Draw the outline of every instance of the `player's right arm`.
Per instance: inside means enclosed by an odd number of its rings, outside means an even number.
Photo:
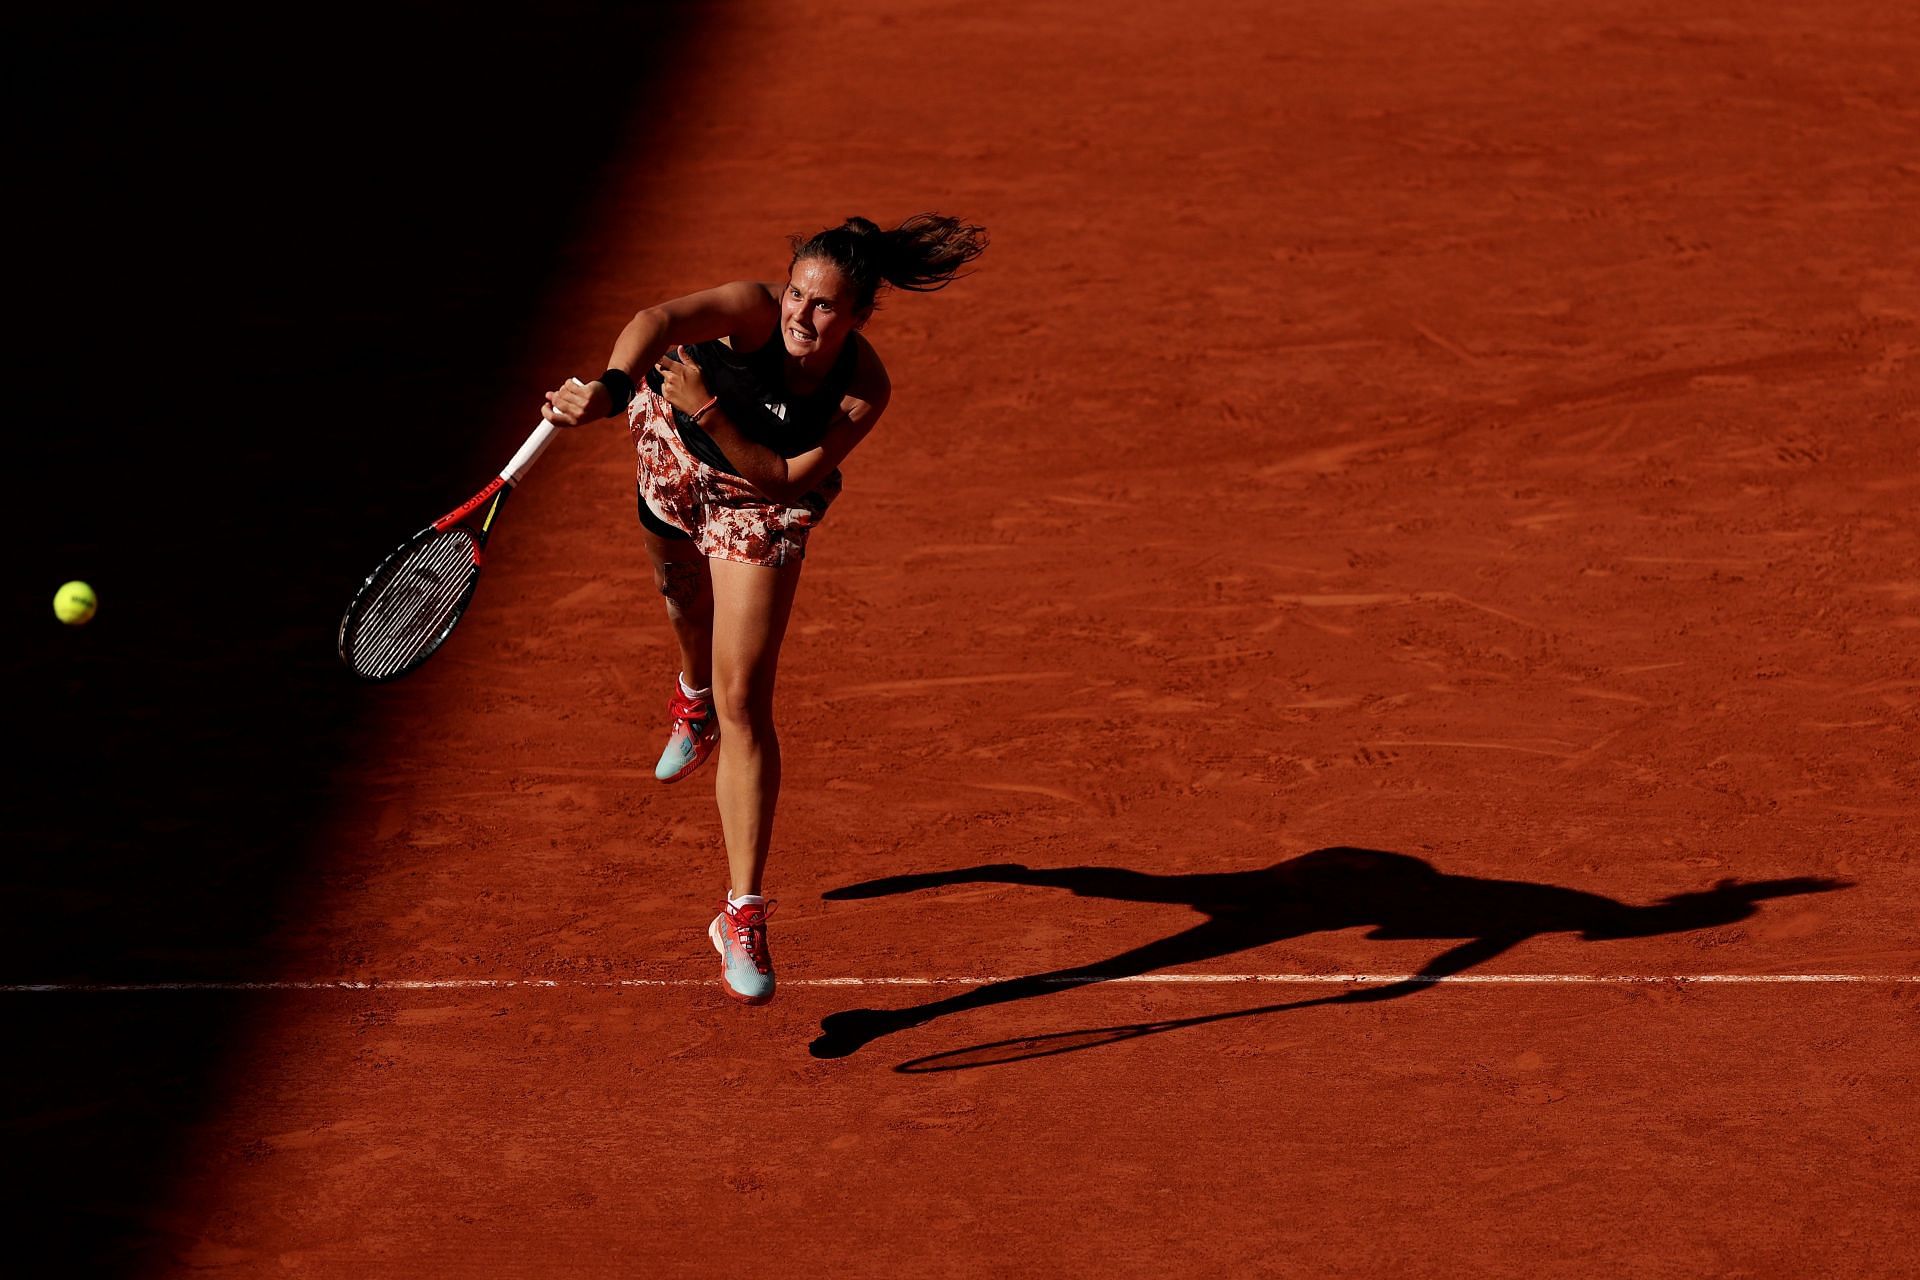
[[[755,346],[777,327],[780,306],[771,288],[757,281],[737,281],[649,307],[638,312],[618,336],[607,367],[624,371],[637,383],[674,346],[728,337],[737,346]],[[558,425],[572,426],[606,416],[612,406],[611,392],[597,378],[581,387],[570,383],[548,393],[542,415]]]

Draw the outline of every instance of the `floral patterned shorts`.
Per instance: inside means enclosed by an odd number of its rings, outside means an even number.
[[[673,410],[665,399],[643,385],[637,388],[628,409],[629,429],[637,451],[637,477],[642,514],[693,540],[704,556],[775,568],[803,560],[808,533],[817,525],[842,487],[838,471],[794,505],[771,501],[738,476],[711,467],[688,451],[673,420]]]

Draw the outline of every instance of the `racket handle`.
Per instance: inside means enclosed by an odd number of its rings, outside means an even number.
[[[543,419],[500,474],[509,485],[517,485],[524,474],[533,466],[560,428],[554,424]],[[570,377],[568,381],[575,386],[585,386],[577,377]]]
[[[529,437],[500,474],[509,485],[517,485],[522,477],[533,465],[544,451],[553,437],[561,428],[550,422],[543,421]]]

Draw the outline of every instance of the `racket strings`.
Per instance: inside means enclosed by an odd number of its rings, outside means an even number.
[[[431,538],[399,561],[388,577],[367,600],[345,646],[351,667],[365,678],[384,679],[407,670],[431,652],[445,636],[464,603],[477,568],[473,559],[474,540],[463,530],[450,530]]]

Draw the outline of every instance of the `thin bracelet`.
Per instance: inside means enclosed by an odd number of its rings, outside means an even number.
[[[688,416],[691,421],[698,423],[704,415],[715,407],[717,403],[717,396],[711,396],[701,407]]]

